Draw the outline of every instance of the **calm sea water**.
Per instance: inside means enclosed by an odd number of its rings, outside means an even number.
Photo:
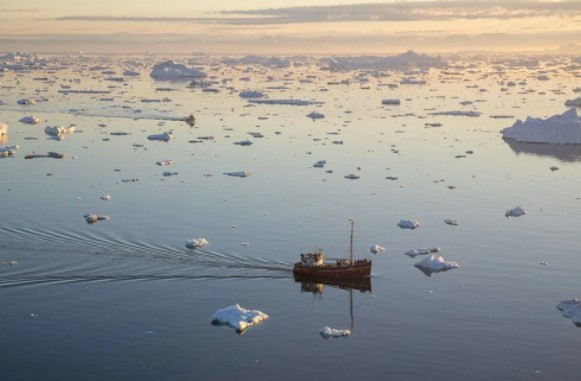
[[[71,57],[69,66],[56,72],[4,73],[0,78],[0,121],[9,124],[9,135],[1,145],[19,144],[17,156],[0,160],[0,293],[3,303],[0,321],[2,380],[220,380],[228,378],[282,380],[350,379],[441,380],[576,380],[581,369],[575,352],[581,343],[581,332],[555,308],[559,301],[580,296],[581,251],[578,246],[581,215],[581,152],[574,148],[505,143],[499,130],[528,115],[542,117],[562,113],[580,80],[564,70],[566,62],[551,68],[550,81],[536,81],[537,71],[518,68],[502,71],[484,61],[475,61],[472,70],[429,71],[426,86],[403,86],[390,90],[385,85],[408,75],[396,71],[361,86],[353,73],[330,73],[309,65],[285,70],[207,65],[206,69],[217,82],[218,94],[186,89],[186,83],[153,82],[144,68],[142,77],[123,84],[108,81],[81,59]],[[374,259],[370,293],[353,290],[350,316],[350,291],[325,285],[321,293],[311,293],[293,279],[291,269],[299,254],[321,246],[332,258],[347,255],[350,216],[356,219],[355,245],[357,257]],[[236,303],[268,313],[270,319],[242,334],[209,324],[214,311]],[[443,257],[459,262],[460,268],[428,277],[412,265],[423,258],[412,259],[402,254],[411,248],[440,246]],[[319,106],[251,105],[228,88],[264,90],[270,98],[298,98],[325,102]],[[45,125],[74,125],[78,132],[61,141],[47,140]],[[317,334],[322,327],[351,328],[354,332],[347,338],[324,340]],[[199,253],[184,249],[185,240],[204,236],[211,244]],[[481,117],[431,116],[431,111],[478,110]],[[61,84],[75,89],[110,90],[111,94],[60,94]],[[64,152],[67,158],[23,160],[28,153]],[[402,218],[418,218],[422,227],[412,232],[395,226]],[[147,141],[147,135],[172,130],[175,138],[170,143]],[[88,226],[82,217],[87,212],[109,215],[112,219]],[[503,212],[520,204],[529,214],[517,219],[506,219]],[[103,59],[104,64],[121,73],[127,66],[121,58]],[[33,114],[43,120],[36,127],[19,123],[19,118]],[[33,106],[18,106],[16,100],[27,97],[47,99]],[[196,114],[196,128],[172,119]],[[501,92],[503,79],[528,82]],[[379,255],[369,254],[369,246],[378,242],[387,249]],[[384,98],[401,98],[401,106],[380,106]],[[224,176],[223,172],[250,171],[250,178]],[[314,110],[326,115],[315,122],[304,116]],[[166,97],[172,102],[144,103],[141,99]],[[156,160],[177,160],[174,166],[158,167]],[[232,143],[248,138],[255,144],[245,148]],[[317,160],[327,160],[326,168],[311,168]],[[458,219],[459,227],[443,224],[446,218]],[[350,172],[362,176],[358,181],[343,178]],[[441,128],[424,128],[425,123],[442,122]],[[517,118],[495,120],[491,115],[511,115]],[[351,85],[326,85],[347,78]],[[265,138],[253,138],[248,132],[261,132]],[[164,171],[179,172],[176,176],[162,177]],[[98,199],[110,193],[110,202]],[[162,86],[176,91],[155,91]],[[211,135],[214,139],[191,143]]]

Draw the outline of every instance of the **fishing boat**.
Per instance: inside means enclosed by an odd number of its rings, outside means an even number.
[[[353,260],[353,249],[354,219],[349,219],[351,230],[350,236],[349,255],[347,259],[330,259],[326,261],[325,254],[321,249],[305,254],[301,254],[301,261],[295,263],[293,269],[293,273],[295,277],[329,279],[352,279],[370,277],[372,261],[365,259]]]

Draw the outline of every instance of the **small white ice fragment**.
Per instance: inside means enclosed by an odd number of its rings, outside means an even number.
[[[258,310],[248,310],[236,304],[226,308],[216,311],[212,317],[212,324],[217,325],[227,325],[233,327],[237,332],[241,332],[250,327],[261,323],[268,318],[268,315]]]
[[[210,243],[204,238],[193,238],[195,239],[190,239],[186,241],[186,248],[193,250],[196,249],[202,248],[208,245]]]
[[[444,222],[449,225],[456,226],[460,223],[456,220],[450,219],[445,219]]]
[[[420,225],[419,221],[418,221],[414,219],[407,220],[403,219],[405,220],[399,220],[401,221],[397,224],[400,228],[405,229],[415,229],[419,227]]]
[[[108,194],[106,194],[100,197],[100,199],[104,201],[109,201],[111,198],[112,197]]]
[[[175,164],[177,162],[174,160],[161,160],[163,161],[158,161],[155,163],[159,166],[166,166]]]
[[[370,246],[370,252],[374,254],[378,254],[382,252],[385,248],[377,244]]]
[[[344,329],[344,330],[329,328],[331,327],[326,326],[321,329],[319,333],[325,339],[334,338],[345,337],[350,336],[351,332],[350,330]]]
[[[71,127],[53,126],[47,126],[44,131],[48,135],[59,141],[64,139],[66,135],[71,134],[75,132],[75,127]]]

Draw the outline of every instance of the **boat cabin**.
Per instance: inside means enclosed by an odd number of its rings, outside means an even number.
[[[315,253],[300,254],[301,259],[301,263],[305,266],[312,267],[324,266],[325,255],[322,251],[319,251]]]

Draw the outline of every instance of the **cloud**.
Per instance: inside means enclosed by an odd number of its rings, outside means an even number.
[[[63,17],[56,19],[63,21],[112,21],[135,22],[167,22],[234,25],[264,25],[306,23],[350,22],[405,21],[442,21],[458,19],[507,19],[556,16],[561,17],[575,17],[581,15],[581,1],[575,0],[553,1],[539,0],[421,0],[384,3],[370,3],[324,6],[310,6],[245,10],[221,11],[218,17],[198,17],[194,18],[180,17],[135,17],[97,16],[71,16]]]

